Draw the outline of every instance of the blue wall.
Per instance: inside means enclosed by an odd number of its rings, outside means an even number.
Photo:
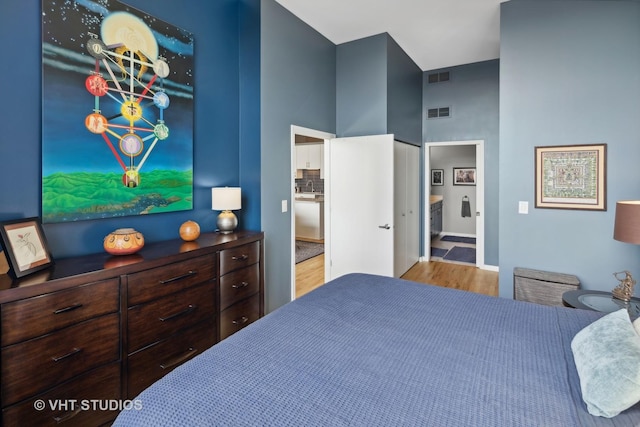
[[[240,109],[245,119],[255,117],[259,105],[258,70],[240,73],[239,63],[255,65],[259,52],[254,36],[243,36],[243,47],[254,46],[239,58],[239,0],[172,2],[160,2],[148,0],[127,0],[128,4],[193,33],[195,41],[194,196],[194,207],[191,211],[59,224],[46,224],[44,228],[54,257],[58,258],[102,251],[102,238],[115,228],[133,227],[144,233],[147,242],[177,237],[180,224],[189,218],[198,221],[205,232],[215,229],[215,213],[211,211],[210,186],[243,184],[243,201],[248,210],[239,211],[241,228],[260,229],[259,202],[259,172],[244,170],[257,166],[260,156],[259,134],[254,127],[260,124],[240,122]],[[0,2],[0,41],[4,47],[5,60],[0,63],[0,90],[7,99],[20,101],[0,103],[0,114],[3,118],[3,141],[0,145],[0,158],[4,159],[0,183],[0,221],[40,215],[41,183],[41,4],[40,0]],[[247,0],[242,2],[255,8],[256,1]],[[243,94],[239,96],[241,75]]]
[[[337,62],[336,112],[337,136],[344,137],[393,133],[396,139],[420,146],[422,124],[420,118],[422,103],[421,86],[421,71],[396,42],[386,33],[385,33],[337,45]]]
[[[423,138],[425,142],[471,140],[485,140],[485,265],[499,266],[498,252],[499,236],[499,184],[498,180],[499,158],[499,60],[494,60],[425,72],[423,78]],[[439,107],[451,107],[451,117],[427,120],[427,109]],[[428,74],[449,70],[451,81],[428,84]]]
[[[261,83],[262,199],[262,227],[265,231],[266,289],[266,309],[271,311],[291,300],[291,272],[292,268],[291,239],[291,210],[281,213],[281,201],[286,199],[290,207],[292,202],[291,125],[304,127],[335,134],[336,106],[336,46],[273,0],[262,0],[261,5],[261,40],[262,48]]]
[[[393,38],[387,35],[387,123],[388,127],[387,132],[394,134],[395,139],[417,145],[422,145],[422,123],[421,119],[422,105],[422,71],[398,44]]]
[[[374,36],[338,45],[337,49],[336,72],[337,76],[336,97],[336,113],[337,137],[344,137],[383,134],[387,134],[387,33]]]
[[[242,219],[241,227],[251,229],[261,229],[261,167],[260,144],[261,131],[260,108],[260,76],[261,70],[260,63],[260,0],[239,0],[239,80],[240,120],[239,149],[240,184],[243,194]]]
[[[574,274],[579,277],[583,288],[609,291],[618,284],[611,273],[626,269],[640,278],[640,247],[612,240],[616,200],[640,199],[640,176],[637,172],[640,154],[640,4],[636,1],[549,1],[519,0],[501,4],[500,117],[500,235],[499,239],[500,273],[500,295],[510,297],[513,293],[513,267],[523,267]],[[607,143],[607,212],[595,212],[575,210],[534,209],[534,146],[589,144]],[[530,213],[524,216],[516,213],[521,200],[530,202]]]

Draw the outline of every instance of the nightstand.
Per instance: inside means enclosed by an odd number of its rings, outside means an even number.
[[[582,309],[592,310],[607,313],[613,312],[622,309],[627,309],[632,320],[636,318],[640,317],[640,298],[633,297],[631,301],[627,302],[614,298],[610,292],[582,290],[574,290],[563,293],[562,299],[565,306]]]

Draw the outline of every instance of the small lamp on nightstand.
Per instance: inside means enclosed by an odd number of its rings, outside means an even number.
[[[241,188],[237,187],[219,187],[217,188],[212,188],[212,210],[216,210],[221,211],[217,219],[218,231],[223,234],[228,234],[233,232],[237,226],[238,222],[237,218],[232,211],[241,209]]]
[[[640,244],[640,201],[618,201],[616,205],[614,232],[614,239],[620,241],[635,244]],[[636,282],[628,271],[613,274],[620,281],[620,284],[611,292],[614,297],[623,301],[630,301],[633,294],[633,288]],[[616,276],[621,273],[625,273],[625,278],[621,279]]]

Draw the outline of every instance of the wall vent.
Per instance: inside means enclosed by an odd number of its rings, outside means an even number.
[[[427,114],[427,118],[430,119],[448,117],[450,117],[451,114],[450,107],[441,107],[437,108],[432,108],[428,109]]]
[[[445,72],[433,73],[428,75],[428,83],[430,84],[434,83],[445,82],[450,80],[450,73],[451,72],[447,71]]]

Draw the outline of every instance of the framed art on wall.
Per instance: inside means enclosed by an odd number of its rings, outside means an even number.
[[[442,169],[432,169],[431,172],[431,185],[434,186],[440,186],[444,185],[444,170]]]
[[[42,224],[193,210],[194,38],[190,32],[115,0],[103,0],[99,2],[42,0]]]
[[[476,185],[476,168],[453,168],[453,185]]]
[[[37,271],[50,267],[53,263],[53,259],[49,250],[45,236],[38,218],[29,218],[3,222],[0,226],[0,234],[5,252],[7,261],[9,265],[9,274],[16,279]]]
[[[541,146],[535,147],[535,208],[543,208],[595,210],[606,211],[606,144],[590,144],[588,145],[553,146]]]

